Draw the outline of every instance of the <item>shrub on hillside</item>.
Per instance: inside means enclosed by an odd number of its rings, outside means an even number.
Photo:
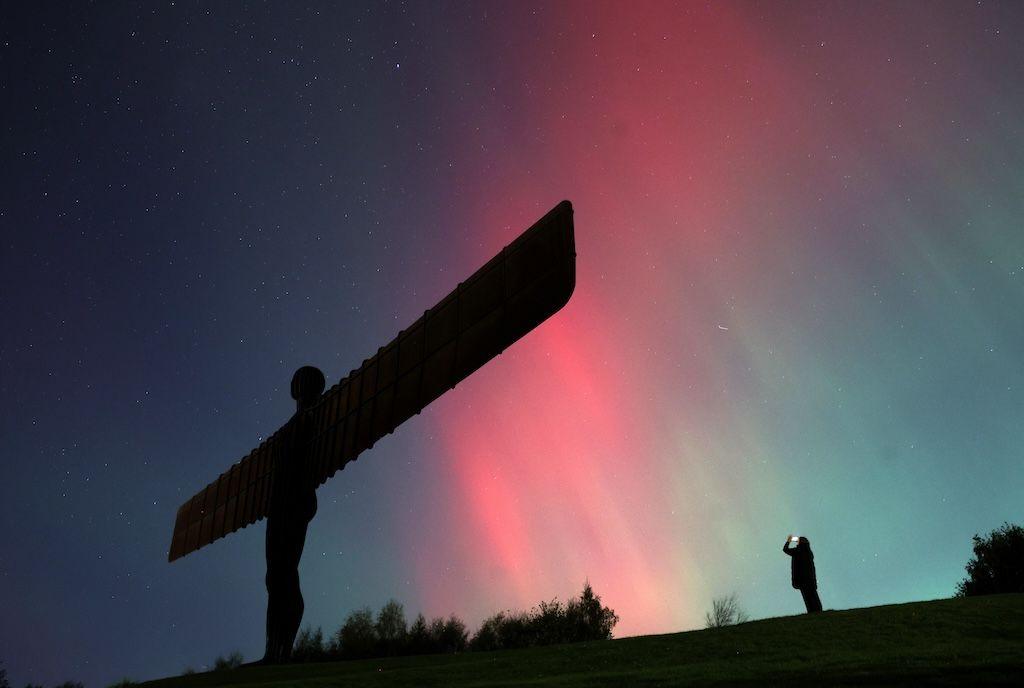
[[[244,660],[243,656],[239,651],[234,651],[226,657],[220,656],[215,659],[213,669],[215,671],[219,671],[235,669],[241,666]]]
[[[705,614],[705,628],[719,628],[740,623],[744,623],[749,620],[749,616],[740,608],[736,594],[733,593],[725,597],[714,598],[712,605],[712,610]]]
[[[314,633],[309,627],[305,627],[298,635],[294,644],[291,657],[294,662],[315,662],[327,660],[327,651],[324,645],[322,629],[319,626]]]
[[[973,548],[974,556],[965,566],[968,577],[957,585],[956,596],[961,597],[1003,593],[1017,593],[1024,592],[1024,527],[1006,522],[983,538],[976,534],[973,538]]]
[[[572,622],[567,615],[568,609],[556,599],[549,602],[541,601],[533,614],[532,624],[533,645],[547,645],[571,642],[571,630]]]

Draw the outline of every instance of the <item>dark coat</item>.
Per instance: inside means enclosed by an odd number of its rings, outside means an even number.
[[[791,549],[787,540],[782,551],[791,557],[791,573],[792,587],[796,589],[816,589],[817,587],[813,553],[806,538],[800,538],[798,545]]]

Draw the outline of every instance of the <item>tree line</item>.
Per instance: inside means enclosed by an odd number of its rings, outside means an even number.
[[[470,637],[465,623],[454,614],[429,620],[422,614],[417,615],[411,626],[407,624],[403,605],[393,599],[384,604],[375,616],[369,607],[352,611],[337,631],[326,639],[321,629],[304,628],[297,637],[292,656],[294,662],[331,661],[420,654],[433,654],[499,650],[592,640],[611,639],[613,626],[620,620],[613,610],[603,604],[588,582],[580,595],[564,604],[557,600],[542,602],[532,610],[524,612],[501,611],[485,619],[478,630]]]

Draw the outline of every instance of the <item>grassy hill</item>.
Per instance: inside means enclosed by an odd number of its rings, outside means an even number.
[[[384,687],[634,686],[805,685],[1024,685],[1024,593],[904,604],[760,620],[728,628],[521,650],[441,656],[424,656],[265,668],[256,666],[144,683],[147,688],[208,687],[254,688],[351,686]]]

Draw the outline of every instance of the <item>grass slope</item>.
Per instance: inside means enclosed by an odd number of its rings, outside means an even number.
[[[893,605],[760,620],[728,628],[521,650],[451,656],[424,656],[265,668],[255,667],[160,680],[144,684],[147,688],[194,687],[266,688],[348,686],[389,687],[625,686],[816,685],[1024,685],[1024,593]]]

